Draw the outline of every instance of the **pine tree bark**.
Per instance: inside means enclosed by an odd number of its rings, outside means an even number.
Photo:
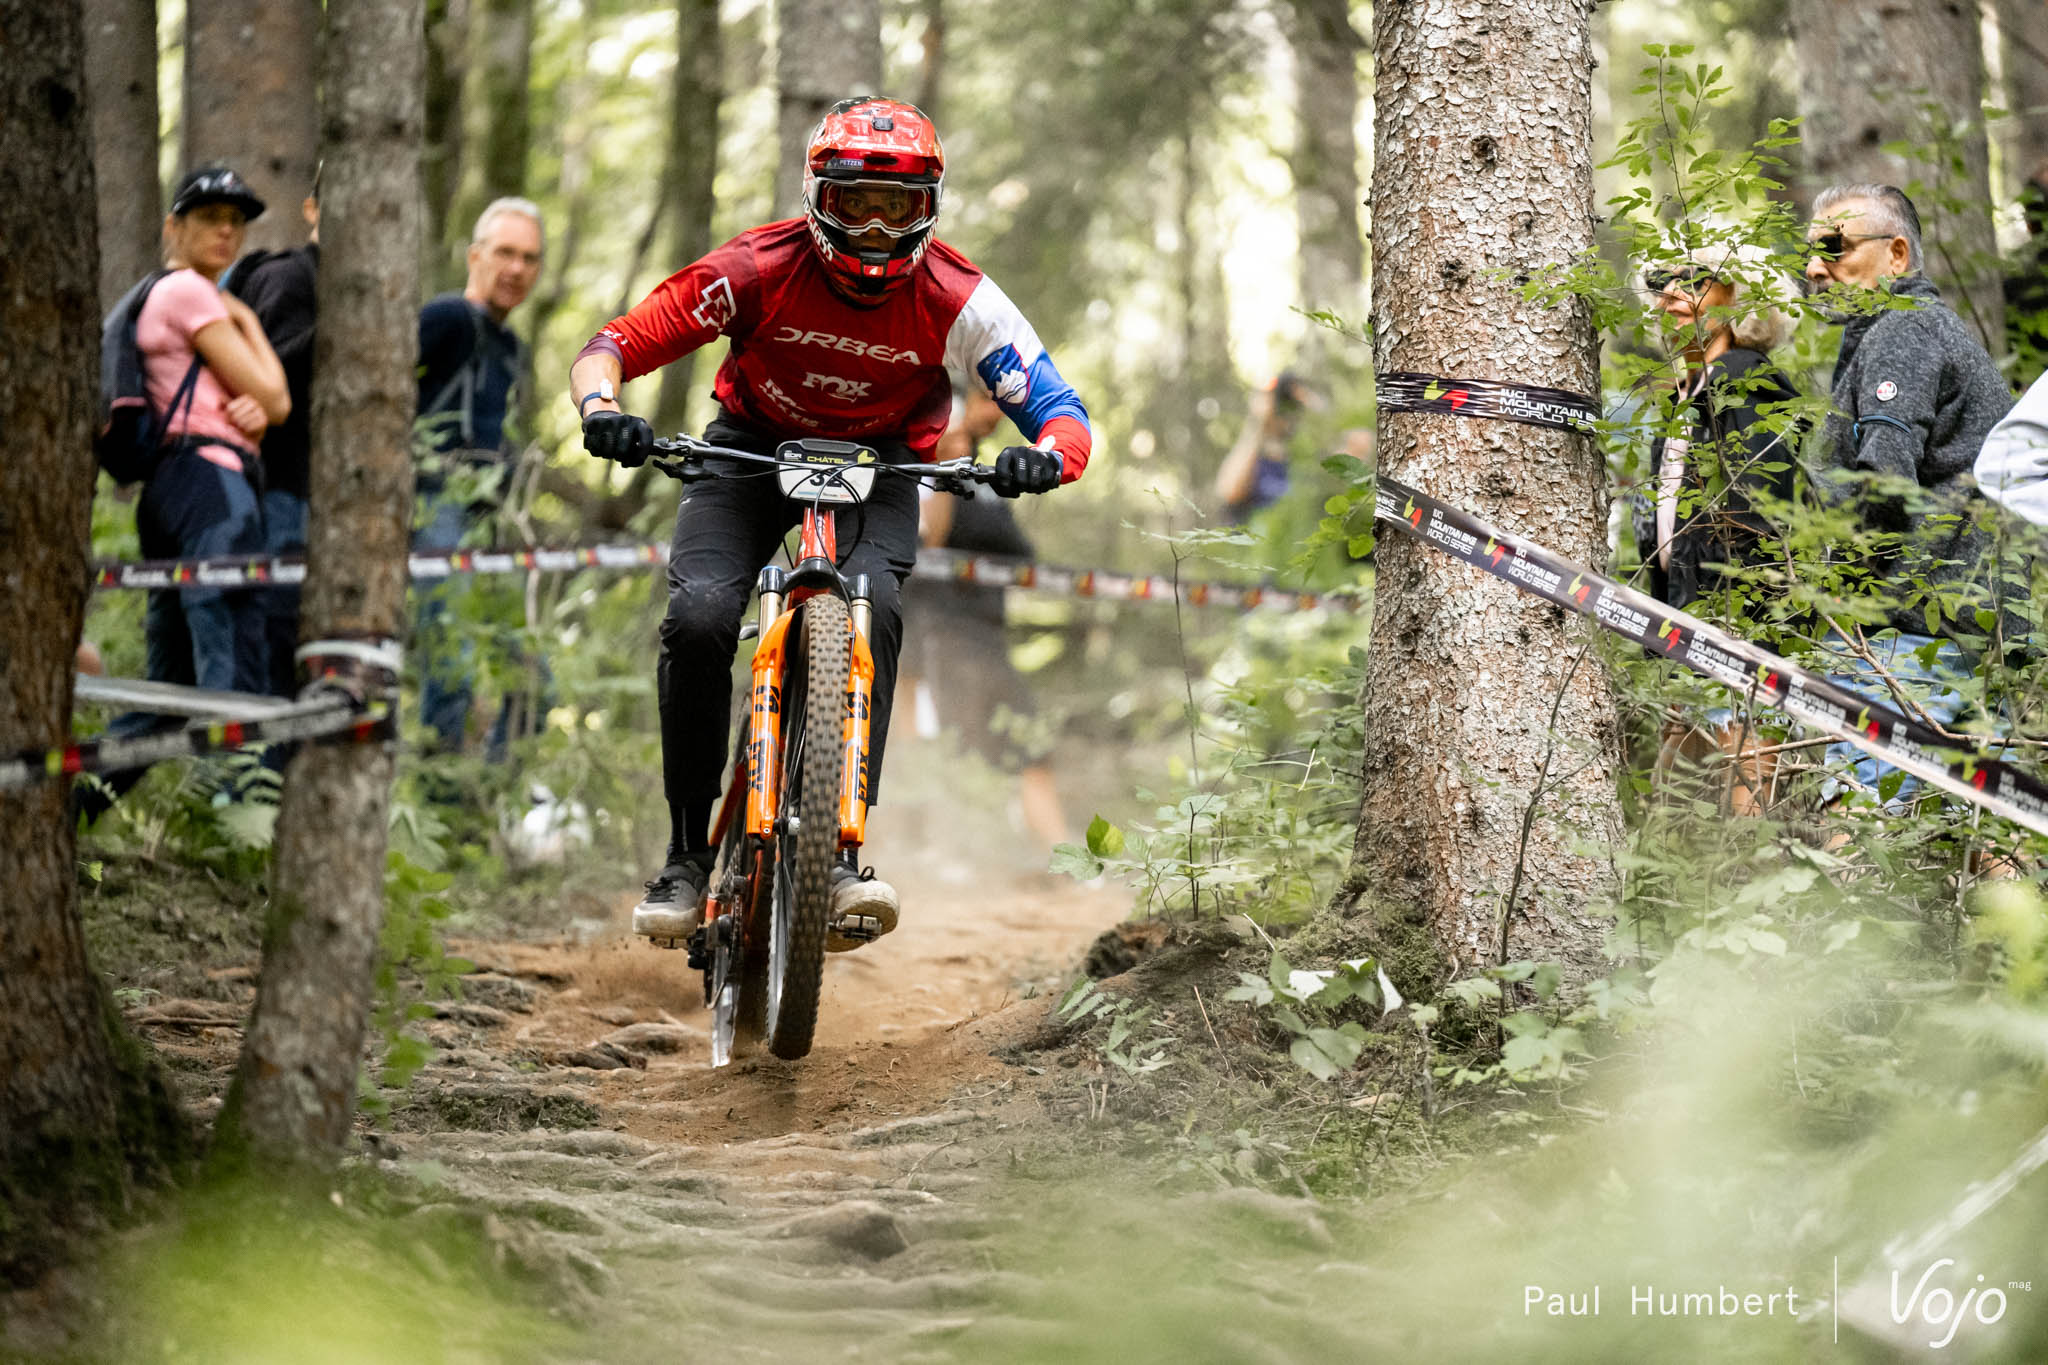
[[[1363,794],[1350,878],[1334,905],[1339,940],[1380,954],[1398,983],[1416,989],[1506,958],[1555,961],[1580,978],[1597,972],[1614,872],[1605,850],[1619,840],[1617,723],[1607,682],[1583,632],[1562,613],[1394,531],[1384,531],[1377,546],[1376,602],[1364,694]],[[1568,266],[1593,252],[1590,0],[1417,0],[1375,7],[1376,134],[1372,189],[1374,361],[1380,370],[1518,381],[1598,394],[1597,341],[1583,301],[1547,308],[1520,298],[1515,285],[1541,266]],[[1603,561],[1606,499],[1603,461],[1588,438],[1546,428],[1435,415],[1381,413],[1379,450],[1385,472],[1582,562]]]
[[[939,110],[944,85],[947,22],[944,0],[922,0],[919,7],[925,21],[921,35],[916,104],[930,117],[936,120],[941,117]]]
[[[98,262],[90,226],[95,210],[84,25],[77,0],[0,0],[0,242],[0,330],[10,353],[0,368],[0,428],[9,434],[0,469],[0,751],[63,745],[69,739],[74,657],[89,589],[90,509],[96,471],[89,448],[98,350]],[[125,1205],[136,1187],[159,1178],[190,1147],[183,1122],[149,1058],[128,1036],[85,952],[78,902],[75,838],[64,782],[0,794],[0,972],[0,1285],[24,1282],[61,1251],[64,1236]]]
[[[777,81],[778,156],[773,202],[778,216],[794,216],[802,212],[800,193],[804,154],[809,133],[833,103],[852,96],[881,93],[882,66],[879,0],[776,0],[778,39],[776,59]]]
[[[1873,182],[1896,185],[1912,194],[1922,219],[1927,272],[1995,357],[2005,350],[2003,298],[1990,207],[1987,143],[1982,108],[1984,89],[1981,18],[1977,0],[1891,0],[1879,6],[1864,0],[1792,0],[1790,19],[1799,62],[1805,199],[1831,184]],[[1942,135],[1959,126],[1962,170],[1955,173],[1941,149]],[[1921,155],[1905,156],[1884,149],[1896,141],[1921,149]]]
[[[163,207],[158,158],[159,120],[155,0],[85,0],[86,68],[92,115],[92,157],[96,187],[99,252],[98,303],[104,313],[124,291],[158,264]]]
[[[426,31],[422,174],[426,215],[423,230],[422,271],[429,293],[457,287],[463,280],[458,268],[462,255],[453,236],[454,201],[461,186],[463,163],[463,90],[469,7],[468,0],[426,0]]]
[[[1299,242],[1298,279],[1302,306],[1308,310],[1330,312],[1356,325],[1363,274],[1363,247],[1359,224],[1361,202],[1355,122],[1359,97],[1358,60],[1363,44],[1350,22],[1348,0],[1293,0],[1289,35],[1296,77],[1296,140],[1291,161]],[[1304,343],[1302,366],[1315,371],[1332,334],[1320,326],[1311,326]]]
[[[400,637],[405,596],[418,286],[422,67],[422,0],[329,0],[326,64],[325,179],[312,428],[317,450],[310,493],[309,564],[303,607],[305,638]],[[308,745],[288,768],[277,830],[272,907],[257,998],[231,1091],[217,1128],[216,1163],[320,1170],[334,1165],[349,1134],[384,909],[386,833],[394,759],[382,745]]]
[[[2039,0],[1995,0],[2003,70],[2003,105],[2011,116],[2006,125],[2007,179],[2013,185],[2033,176],[2048,184],[2048,5]]]
[[[475,221],[489,201],[504,197],[527,194],[530,145],[530,95],[534,0],[471,0],[467,77],[463,97],[474,164],[464,169],[465,190],[455,222],[447,225],[460,244],[466,244]]]
[[[182,168],[218,159],[234,167],[266,203],[267,212],[249,227],[248,248],[287,249],[305,244],[305,226],[297,209],[311,189],[318,158],[318,66],[321,18],[320,0],[205,0],[187,6],[182,118]]]
[[[712,218],[723,84],[723,46],[717,0],[677,0],[678,54],[671,94],[671,174],[666,179],[674,228],[673,259],[679,267],[703,256],[714,246]],[[666,433],[681,430],[687,422],[689,398],[696,371],[694,354],[663,368],[655,414],[656,431]]]

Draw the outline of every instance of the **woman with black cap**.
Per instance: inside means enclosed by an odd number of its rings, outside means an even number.
[[[246,304],[221,290],[217,281],[241,252],[247,222],[262,214],[265,205],[233,170],[212,164],[190,171],[178,182],[163,229],[166,271],[148,288],[135,325],[150,409],[159,416],[163,445],[137,502],[137,535],[145,559],[185,559],[264,552],[259,445],[266,428],[290,415],[285,373],[260,324]],[[146,675],[150,680],[215,690],[262,694],[268,691],[265,621],[261,600],[253,590],[195,583],[182,587],[151,590],[145,617]],[[141,769],[109,777],[110,795],[97,789],[74,793],[74,807],[92,819],[143,776]],[[177,718],[133,711],[114,718],[109,733],[129,737],[179,723]]]
[[[189,558],[263,552],[258,445],[266,428],[290,414],[285,374],[253,311],[217,286],[220,276],[240,254],[247,224],[265,207],[235,171],[215,164],[188,172],[177,185],[163,229],[168,272],[149,290],[135,330],[151,405],[163,417],[164,451],[139,500],[137,523],[144,558]],[[267,656],[260,603],[250,591],[196,586],[152,591],[146,621],[149,678],[211,689],[266,693]]]

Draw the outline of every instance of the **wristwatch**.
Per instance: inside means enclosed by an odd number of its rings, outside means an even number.
[[[601,382],[599,388],[583,396],[578,402],[579,419],[585,416],[588,403],[595,399],[610,401],[615,399],[615,390],[609,379]]]

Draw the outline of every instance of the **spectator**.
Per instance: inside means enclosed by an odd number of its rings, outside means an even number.
[[[1637,542],[1642,549],[1652,596],[1686,609],[1704,594],[1744,582],[1744,568],[1776,559],[1780,552],[1771,523],[1751,499],[1770,507],[1792,500],[1798,433],[1771,419],[1799,395],[1767,354],[1790,337],[1794,322],[1783,306],[1788,290],[1761,247],[1697,247],[1681,265],[1648,269],[1643,276],[1684,368],[1674,388],[1676,421],[1651,444],[1652,491],[1638,503]],[[1720,753],[1735,761],[1729,806],[1734,814],[1758,815],[1772,803],[1776,755],[1742,754],[1742,739],[1758,737],[1727,708],[1714,708],[1699,722],[1675,714],[1666,723],[1655,770],[1662,784],[1682,759],[1695,763]]]
[[[917,642],[920,665],[915,686],[921,716],[927,696],[936,700],[937,723],[957,729],[966,745],[994,766],[1018,775],[1020,808],[1025,826],[1046,852],[1070,837],[1043,735],[1033,733],[1036,709],[1030,686],[1010,661],[1004,588],[963,582],[918,580],[905,585],[905,638]],[[923,498],[919,542],[927,547],[1029,559],[1034,546],[1016,521],[1011,502],[977,484],[970,499],[934,492]],[[942,461],[974,456],[978,443],[990,435],[1004,418],[996,401],[978,388],[970,388],[961,415],[940,439],[934,458]]]
[[[2048,373],[2035,380],[2015,406],[1992,429],[1975,461],[1974,472],[1980,490],[1989,498],[2031,522],[2048,525]]]
[[[1910,198],[1892,185],[1858,184],[1830,187],[1817,197],[1808,234],[1807,286],[1844,333],[1832,380],[1831,409],[1821,440],[1817,484],[1824,501],[1851,511],[1874,542],[1863,558],[1884,598],[1880,628],[1865,641],[1834,636],[1827,646],[1841,667],[1832,680],[1865,695],[1891,701],[1887,677],[1932,689],[1918,705],[1940,723],[1954,721],[1963,702],[1952,686],[1972,671],[1967,653],[1986,647],[1976,612],[1995,605],[1989,537],[1970,470],[1987,435],[2011,405],[2010,393],[1990,356],[1923,273],[1920,220]],[[1892,769],[1846,743],[1830,746],[1830,759],[1846,761],[1857,784],[1874,789]],[[1902,775],[1901,797],[1918,787],[1911,775]]]
[[[430,453],[421,463],[417,486],[424,503],[413,548],[426,553],[454,551],[486,525],[494,513],[510,451],[506,422],[526,360],[524,347],[505,320],[529,295],[537,281],[545,246],[540,208],[526,199],[500,198],[486,207],[476,222],[467,254],[468,280],[463,292],[443,294],[426,303],[420,315],[419,416],[423,442]],[[421,591],[422,717],[445,753],[461,750],[474,696],[474,648],[453,639],[447,625],[451,600],[464,586],[448,579]],[[501,751],[512,718],[509,701],[493,730],[491,749]]]
[[[189,558],[260,552],[264,549],[259,444],[268,427],[290,415],[290,398],[282,366],[249,306],[218,288],[218,279],[239,256],[246,227],[265,207],[234,170],[211,164],[190,171],[177,183],[163,230],[168,271],[149,291],[136,325],[150,407],[162,418],[166,443],[137,503],[137,530],[143,558]],[[144,620],[148,679],[214,690],[264,694],[269,683],[262,605],[253,590],[196,586],[151,590]],[[121,714],[109,728],[117,737],[144,733],[165,723],[163,717],[138,712]],[[140,779],[139,770],[109,783],[117,794]],[[80,805],[95,816],[105,807],[105,798],[84,798]]]
[[[2022,188],[2019,197],[2029,238],[2012,259],[2012,271],[2004,281],[2007,341],[2016,359],[2015,377],[2020,384],[2031,384],[2048,366],[2048,160],[2036,166]]]
[[[262,499],[266,551],[274,555],[300,554],[306,549],[307,501],[309,493],[311,385],[315,334],[320,175],[317,168],[311,193],[300,206],[309,230],[307,246],[284,251],[251,253],[236,264],[226,280],[226,289],[244,300],[260,322],[284,370],[291,404],[290,416],[264,433],[261,450],[265,478]],[[298,586],[274,586],[263,592],[271,694],[295,697],[300,593]]]
[[[1303,411],[1320,411],[1325,405],[1322,397],[1297,374],[1285,370],[1253,394],[1239,438],[1219,468],[1213,486],[1225,521],[1238,525],[1287,494],[1291,481],[1289,446]]]

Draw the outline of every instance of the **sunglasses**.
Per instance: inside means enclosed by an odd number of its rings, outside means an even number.
[[[1838,230],[1828,232],[1808,240],[1806,249],[1809,257],[1826,261],[1838,261],[1856,245],[1871,241],[1889,239],[1889,234],[1846,234]]]
[[[1647,290],[1654,294],[1661,294],[1675,285],[1695,285],[1702,288],[1719,281],[1719,276],[1708,266],[1693,264],[1666,269],[1660,268],[1647,271],[1644,280]]]

